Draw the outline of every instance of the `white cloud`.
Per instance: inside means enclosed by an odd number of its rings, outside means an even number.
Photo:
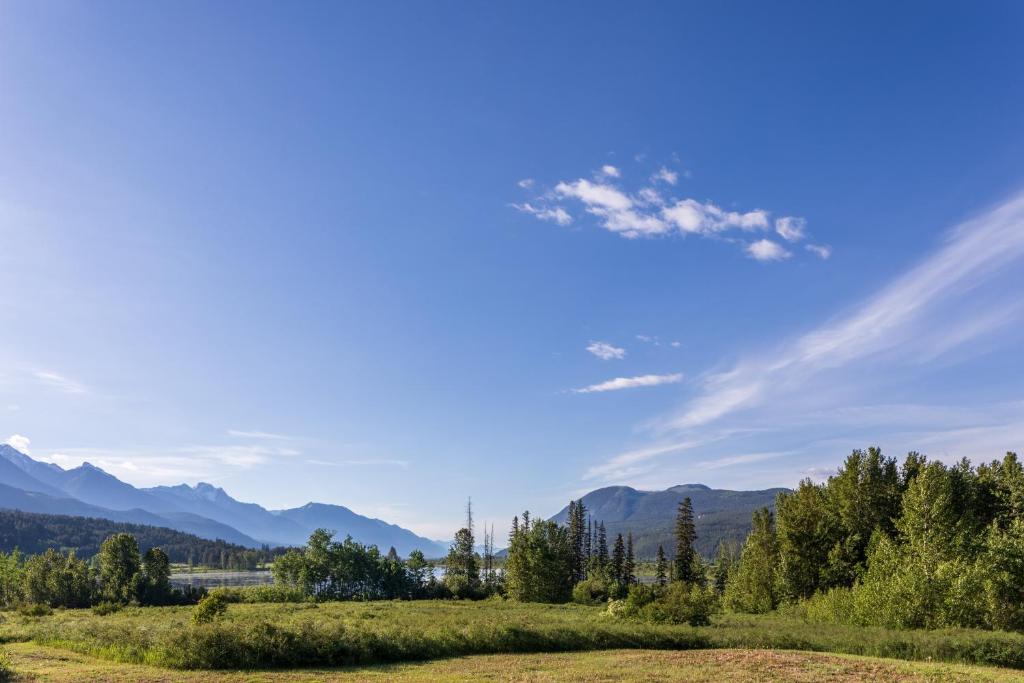
[[[630,209],[634,204],[629,197],[618,189],[611,185],[600,183],[593,183],[585,179],[580,179],[572,183],[561,182],[556,185],[555,192],[561,196],[578,199],[589,207],[613,211],[622,211]]]
[[[805,238],[806,220],[802,217],[786,216],[775,219],[775,226],[777,234],[787,241],[792,242],[800,241]]]
[[[693,199],[684,199],[662,210],[662,216],[681,231],[685,233],[704,234],[713,234],[736,228],[746,231],[761,230],[768,228],[768,212],[760,209],[744,213],[725,211],[711,203],[703,203]]]
[[[88,388],[84,385],[55,372],[49,371],[37,371],[33,373],[35,378],[50,387],[63,393],[79,395],[89,393]]]
[[[603,360],[621,359],[625,357],[627,351],[623,348],[617,347],[602,341],[596,341],[590,343],[585,349],[595,356]]]
[[[28,437],[18,434],[13,434],[6,440],[6,444],[12,447],[22,453],[27,455],[30,454],[30,447],[31,441]]]
[[[512,204],[513,207],[524,213],[533,215],[542,220],[554,222],[559,225],[567,225],[572,222],[572,217],[565,209],[559,206],[551,207],[536,207],[527,202],[522,204]]]
[[[654,182],[661,181],[671,185],[676,185],[678,181],[678,173],[663,166],[659,171],[652,175],[651,180]]]
[[[810,252],[813,253],[823,260],[829,259],[832,253],[832,248],[827,245],[806,244],[805,249]]]
[[[535,183],[534,179],[530,178],[526,178],[518,181],[517,184],[520,188],[529,189],[533,187]]]
[[[743,211],[726,210],[710,201],[666,196],[678,182],[680,173],[663,167],[650,176],[650,183],[658,183],[658,189],[650,185],[626,190],[616,180],[621,177],[620,169],[606,164],[594,179],[581,178],[558,182],[553,189],[523,204],[511,204],[519,211],[563,225],[568,224],[573,218],[565,208],[554,203],[580,202],[585,212],[597,218],[600,226],[627,239],[672,235],[696,235],[712,237],[731,231],[753,232],[770,230],[773,226],[769,211],[762,209]],[[787,241],[796,241],[805,238],[806,221],[800,217],[784,216],[774,222],[775,231]],[[777,260],[791,256],[789,251],[763,243],[748,250],[751,255],[762,260]]]
[[[329,461],[314,459],[310,459],[305,462],[313,465],[329,467],[345,467],[368,466],[399,467],[407,470],[410,461],[391,459],[354,459],[335,461]]]
[[[575,390],[572,392],[583,394],[605,392],[640,387],[645,387],[682,382],[683,373],[674,374],[658,375],[654,374],[625,378],[621,377]]]
[[[751,407],[782,391],[798,392],[815,374],[869,358],[891,361],[899,358],[916,361],[924,354],[945,353],[1004,325],[1019,312],[1018,295],[1004,283],[986,290],[988,296],[978,296],[978,289],[1024,256],[1024,193],[979,217],[959,225],[949,235],[941,249],[874,295],[851,313],[802,336],[766,357],[744,361],[728,372],[710,375],[703,390],[670,425],[677,428],[690,428],[706,424],[738,410]],[[944,342],[936,348],[935,336],[942,336]],[[958,330],[952,337],[948,330]]]
[[[766,239],[761,240],[748,244],[745,248],[747,254],[752,258],[759,261],[777,261],[786,259],[790,257],[791,253],[776,243]]]
[[[230,436],[241,438],[268,439],[271,440],[289,440],[295,438],[290,436],[286,435],[261,431],[246,431],[229,429],[226,433]]]

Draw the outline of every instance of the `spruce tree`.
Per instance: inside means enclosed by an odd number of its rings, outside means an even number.
[[[624,575],[625,583],[631,585],[636,583],[636,569],[632,534],[630,531],[627,536],[625,562],[624,565]]]
[[[695,567],[696,552],[694,546],[697,539],[691,498],[687,497],[680,502],[678,508],[675,531],[677,545],[675,563],[675,580],[687,583],[693,583],[697,579]]]
[[[659,544],[657,552],[655,570],[656,581],[659,586],[665,586],[667,582],[668,568],[668,562],[662,546]]]
[[[614,546],[611,562],[611,572],[612,580],[620,586],[625,585],[626,581],[625,569],[626,565],[626,554],[624,540],[620,532],[617,536]]]
[[[598,524],[597,535],[598,533],[597,547],[597,561],[599,568],[603,570],[608,565],[609,559],[609,552],[607,542],[607,538],[605,526],[603,521]]]

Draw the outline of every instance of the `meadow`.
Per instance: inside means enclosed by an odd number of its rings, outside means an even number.
[[[709,627],[636,623],[606,617],[598,606],[526,604],[497,599],[481,601],[402,601],[258,604],[231,604],[226,614],[211,624],[192,624],[192,607],[129,607],[103,616],[86,609],[60,610],[36,617],[12,611],[0,614],[0,640],[5,646],[54,648],[115,662],[183,670],[259,670],[367,666],[471,656],[625,650],[792,650],[1024,669],[1024,635],[972,629],[908,630],[807,623],[798,613],[763,615],[716,615]]]

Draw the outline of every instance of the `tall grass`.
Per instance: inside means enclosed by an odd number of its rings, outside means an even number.
[[[102,617],[85,610],[56,611],[52,616],[33,618],[12,616],[0,625],[0,640],[32,640],[120,661],[141,662],[185,669],[246,669],[354,665],[438,658],[474,654],[576,651],[621,648],[672,649],[719,648],[760,648],[793,649],[1024,668],[1024,635],[976,630],[905,631],[834,624],[810,624],[795,613],[760,616],[720,615],[707,627],[627,622],[601,617],[601,608],[575,605],[527,605],[501,601],[467,602],[420,601],[402,602],[303,604],[233,604],[222,619],[210,624],[192,624],[190,608],[131,608]]]

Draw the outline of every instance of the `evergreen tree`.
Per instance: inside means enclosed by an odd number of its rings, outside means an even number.
[[[598,566],[602,571],[608,565],[609,559],[609,554],[606,531],[603,521],[598,523],[597,534],[597,562]]]
[[[161,548],[151,548],[143,555],[142,565],[145,576],[145,600],[146,604],[159,605],[167,604],[171,600],[172,590],[170,579],[171,568],[169,556]]]
[[[480,585],[479,566],[477,561],[473,528],[471,499],[467,504],[467,518],[465,527],[456,532],[455,539],[450,549],[446,560],[445,571],[445,583],[451,592],[458,597],[471,597],[479,593]]]
[[[569,532],[567,528],[550,521],[540,520],[533,523],[527,532],[523,526],[516,532],[511,540],[505,565],[505,590],[510,598],[526,602],[566,602],[572,593],[571,571],[573,558]]]
[[[714,587],[718,595],[723,595],[726,589],[728,582],[737,563],[737,552],[734,545],[723,541],[719,543],[717,555],[713,569],[714,583]]]
[[[655,568],[655,576],[657,585],[664,586],[667,584],[668,574],[668,562],[663,547],[659,544],[657,552]]]
[[[574,584],[585,579],[586,559],[584,554],[585,544],[584,538],[585,530],[584,526],[585,512],[585,507],[581,501],[570,501],[568,511],[568,529],[571,557],[571,577]]]
[[[624,540],[621,533],[617,535],[614,547],[611,562],[611,577],[613,582],[621,586],[626,584],[626,576],[625,572],[626,562],[626,556]]]
[[[637,583],[635,559],[632,534],[630,531],[627,537],[625,558],[624,565],[624,579],[626,584],[631,585]]]
[[[694,583],[698,578],[695,571],[695,562],[696,556],[695,543],[697,538],[691,499],[687,496],[679,503],[675,528],[676,543],[675,574],[675,580],[687,583]]]

